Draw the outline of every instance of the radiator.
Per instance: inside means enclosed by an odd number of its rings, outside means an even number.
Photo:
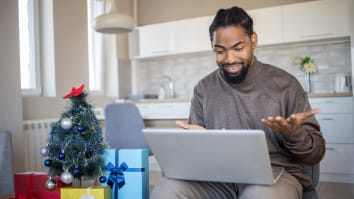
[[[41,148],[47,145],[47,141],[51,128],[51,123],[59,121],[56,119],[44,119],[42,120],[25,120],[23,123],[24,142],[25,168],[26,171],[47,171],[47,169],[43,162],[47,158],[42,156],[40,152]]]

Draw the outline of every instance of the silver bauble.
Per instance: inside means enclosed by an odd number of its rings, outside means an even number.
[[[47,189],[48,190],[52,191],[53,190],[57,187],[57,182],[50,178],[46,181],[45,186]]]
[[[46,147],[42,147],[40,150],[40,154],[44,157],[47,157],[49,153],[49,150],[47,146],[44,146]]]
[[[60,178],[63,183],[68,184],[72,183],[73,179],[73,175],[69,172],[66,170],[61,174]]]
[[[72,120],[69,118],[62,118],[60,124],[63,129],[70,129],[72,126]]]

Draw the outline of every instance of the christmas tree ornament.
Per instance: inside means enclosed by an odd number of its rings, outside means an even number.
[[[57,186],[57,182],[56,181],[51,178],[53,177],[48,177],[50,178],[46,181],[45,185],[46,189],[51,191],[55,189]]]
[[[105,183],[107,180],[106,176],[100,176],[99,180],[101,183]]]
[[[72,120],[69,118],[62,118],[60,124],[63,129],[70,129],[72,126]]]
[[[40,149],[40,153],[43,157],[47,157],[49,153],[49,150],[47,146],[45,146]]]
[[[61,151],[58,155],[58,159],[60,160],[64,160],[65,158],[65,154],[62,152]]]
[[[47,159],[44,161],[44,165],[49,167],[51,165],[52,161],[53,160]]]
[[[81,132],[85,129],[84,128],[82,125],[78,125],[77,127],[77,131],[80,132]]]
[[[63,183],[68,184],[72,183],[73,179],[73,175],[66,169],[61,175],[60,178]]]
[[[72,172],[74,174],[72,175],[76,175],[79,174],[80,170],[78,168],[74,168]]]

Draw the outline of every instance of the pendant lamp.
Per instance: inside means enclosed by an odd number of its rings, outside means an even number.
[[[118,13],[116,10],[115,0],[111,0],[111,10],[107,13],[96,17],[93,22],[93,26],[96,32],[106,33],[108,34],[127,33],[132,31],[135,25],[134,21],[130,16]]]

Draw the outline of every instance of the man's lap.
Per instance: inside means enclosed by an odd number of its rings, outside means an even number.
[[[255,185],[237,184],[229,183],[211,182],[191,181],[177,180],[165,178],[161,179],[155,186],[151,193],[150,198],[153,199],[190,199],[212,199],[219,198],[217,199],[256,198],[270,198],[274,199],[278,198],[297,199],[301,198],[302,194],[302,187],[296,178],[285,172],[275,184],[270,186],[262,185]]]

